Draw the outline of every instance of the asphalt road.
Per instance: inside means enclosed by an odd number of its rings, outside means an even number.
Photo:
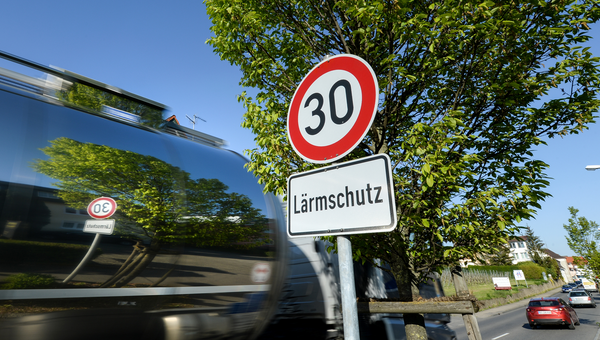
[[[532,340],[561,340],[568,339],[589,340],[600,340],[600,329],[599,325],[600,317],[600,308],[583,307],[575,309],[580,319],[581,325],[577,326],[575,330],[570,330],[566,327],[558,326],[551,326],[541,327],[537,329],[531,329],[527,321],[525,314],[525,309],[528,303],[529,299],[511,304],[498,307],[480,312],[475,314],[479,325],[483,340],[519,340],[523,339]],[[458,340],[466,340],[468,339],[461,315],[453,315],[449,325],[457,334]],[[566,297],[567,293],[562,293],[558,288],[538,296],[553,296]],[[594,293],[593,297],[596,301],[600,306],[600,294]]]

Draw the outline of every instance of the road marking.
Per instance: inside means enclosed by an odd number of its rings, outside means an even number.
[[[507,335],[509,335],[509,333],[504,333],[506,334],[503,334],[499,336],[492,339],[493,340],[495,340],[503,337]]]

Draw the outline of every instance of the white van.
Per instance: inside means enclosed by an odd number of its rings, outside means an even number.
[[[586,278],[583,278],[582,281],[583,288],[587,291],[591,293],[592,292],[598,292],[598,289],[595,283]]]

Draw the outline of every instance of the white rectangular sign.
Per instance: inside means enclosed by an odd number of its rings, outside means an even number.
[[[114,231],[115,219],[104,219],[102,220],[86,220],[83,230],[83,232],[101,234],[111,235]]]
[[[512,289],[512,286],[508,277],[494,277],[492,278],[494,286],[496,290],[508,289]]]
[[[293,237],[356,234],[393,231],[397,223],[395,199],[390,159],[385,153],[371,156],[293,175],[288,178],[288,189],[287,193],[288,205],[288,236]]]
[[[524,274],[522,270],[514,270],[513,273],[516,281],[517,280],[525,280],[525,278]]]

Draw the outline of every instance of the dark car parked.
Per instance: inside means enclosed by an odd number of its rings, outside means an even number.
[[[562,291],[563,293],[567,293],[571,291],[573,288],[573,286],[569,285],[563,285],[562,287]]]

